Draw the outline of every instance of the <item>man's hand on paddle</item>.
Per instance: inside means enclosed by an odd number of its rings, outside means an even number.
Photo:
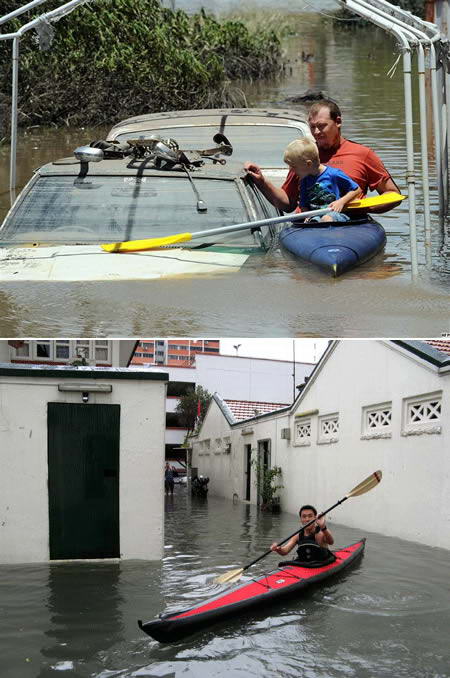
[[[321,529],[325,526],[326,522],[325,518],[323,517],[316,519],[316,525]]]

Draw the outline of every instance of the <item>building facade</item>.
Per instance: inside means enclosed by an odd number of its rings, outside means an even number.
[[[270,401],[274,403],[292,403],[299,386],[303,385],[314,368],[314,364],[257,358],[224,355],[202,352],[196,354],[194,363],[189,366],[166,367],[169,377],[166,405],[166,458],[185,460],[185,450],[181,447],[186,437],[187,429],[182,426],[175,410],[181,396],[200,385],[211,393],[218,391],[223,398],[244,401]],[[158,370],[159,366],[151,365],[146,367],[149,371]]]
[[[0,496],[0,563],[44,562],[50,560],[113,558],[159,560],[163,551],[163,523],[164,414],[167,374],[116,368],[0,364],[0,447],[1,453]]]
[[[283,510],[295,514],[302,503],[313,503],[322,510],[332,505],[372,472],[380,469],[383,473],[382,483],[372,492],[346,502],[332,513],[329,519],[348,526],[450,549],[450,356],[429,343],[417,341],[348,340],[331,343],[294,404],[287,409],[238,421],[229,416],[219,397],[215,398],[192,445],[192,465],[210,478],[210,492],[230,498],[236,497],[256,503],[258,499],[254,475],[249,460],[258,458],[269,467],[280,466],[282,470],[281,502]],[[437,517],[436,525],[430,524],[430,516]]]
[[[27,339],[21,340],[0,341],[0,352],[1,362],[10,362],[14,364],[79,365],[88,365],[100,367],[128,367],[136,348],[137,342],[133,340],[81,339],[42,339],[36,340]]]

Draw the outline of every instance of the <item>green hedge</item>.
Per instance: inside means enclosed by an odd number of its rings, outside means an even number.
[[[85,125],[111,123],[124,116],[156,111],[242,104],[242,100],[236,101],[230,81],[239,78],[255,78],[274,74],[281,69],[281,50],[278,38],[273,31],[251,34],[241,21],[220,22],[202,12],[191,17],[183,12],[163,8],[158,0],[98,0],[76,9],[53,25],[55,34],[50,51],[40,51],[33,30],[21,40],[19,103],[21,124],[56,124]],[[0,61],[9,66],[0,73],[0,91],[4,110],[8,106],[10,93],[10,68],[11,42],[0,42]],[[23,5],[23,0],[3,0],[2,14]],[[32,15],[5,24],[8,32],[24,24]],[[56,7],[56,3],[46,3],[36,9],[41,13]]]

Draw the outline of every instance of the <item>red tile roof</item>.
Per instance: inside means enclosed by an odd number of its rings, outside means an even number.
[[[291,403],[275,403],[255,401],[247,401],[223,399],[231,411],[236,421],[247,419],[259,415],[275,411],[289,406]]]
[[[438,350],[449,355],[450,355],[450,340],[443,340],[431,339],[429,340],[425,340],[427,344],[431,345]]]

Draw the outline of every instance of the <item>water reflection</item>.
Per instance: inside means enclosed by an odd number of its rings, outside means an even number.
[[[78,564],[53,565],[49,567],[47,607],[49,618],[49,627],[45,634],[47,641],[41,649],[42,656],[48,660],[50,668],[45,661],[45,667],[38,676],[50,675],[50,669],[59,671],[77,663],[80,657],[88,663],[100,652],[122,641],[124,628],[121,613],[123,598],[121,594],[120,571],[120,563],[102,564]]]

